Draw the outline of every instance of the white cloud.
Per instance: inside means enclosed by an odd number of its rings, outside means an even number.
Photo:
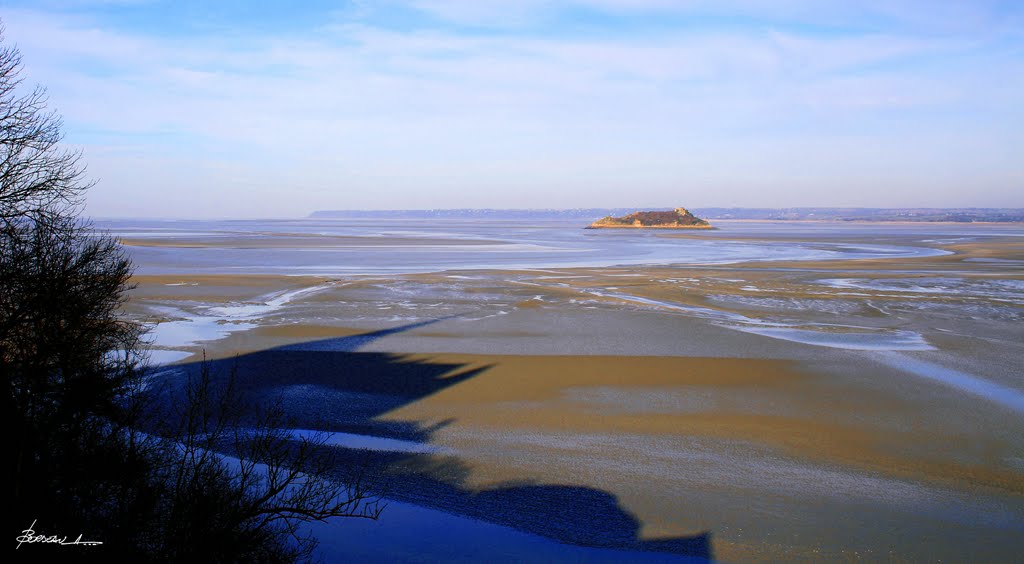
[[[607,38],[540,37],[521,34],[467,35],[441,30],[399,33],[365,23],[335,23],[301,36],[149,37],[99,26],[97,22],[32,11],[12,11],[4,16],[9,35],[23,50],[29,76],[50,87],[53,104],[60,110],[103,183],[90,198],[94,213],[105,215],[157,208],[171,215],[201,213],[188,202],[213,198],[235,202],[238,215],[301,214],[318,207],[396,207],[388,199],[400,200],[404,206],[532,205],[530,198],[547,198],[572,207],[593,196],[592,205],[630,205],[620,188],[630,186],[629,198],[668,199],[679,184],[716,187],[712,196],[743,203],[744,186],[810,186],[841,174],[847,184],[893,172],[895,154],[909,163],[935,161],[933,155],[956,155],[956,138],[929,136],[948,127],[947,117],[970,110],[1007,112],[1024,93],[1022,79],[1002,76],[1008,68],[1021,69],[1020,60],[974,55],[979,40],[873,32],[835,37],[765,29],[730,29]],[[911,193],[943,174],[941,158],[936,168],[917,169],[903,180]],[[986,182],[993,199],[1015,173],[1003,162],[987,161],[999,166]],[[1019,142],[1020,134],[984,129],[989,125],[958,122],[978,135]],[[523,14],[546,9],[544,1],[515,4]],[[448,2],[430,7],[455,15],[466,3]],[[929,58],[955,61],[949,65],[918,65]],[[766,205],[751,191],[746,205]],[[817,169],[799,164],[805,157],[823,165]],[[271,197],[287,185],[289,198]],[[489,17],[479,6],[470,16]],[[651,1],[647,9],[671,9]],[[1018,109],[1003,122],[1022,118]],[[481,186],[508,192],[487,194]],[[881,149],[860,150],[857,142]]]
[[[923,34],[1014,33],[1019,37],[1024,20],[1024,11],[1013,3],[983,0],[861,0],[857,2],[816,0],[508,0],[501,2],[483,2],[475,0],[397,0],[444,20],[465,25],[500,27],[524,26],[556,18],[560,11],[573,8],[583,8],[611,15],[660,15],[697,18],[710,17],[758,20],[771,23],[792,23],[861,29],[885,26]]]

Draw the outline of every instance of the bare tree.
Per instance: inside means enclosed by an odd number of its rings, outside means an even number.
[[[326,443],[327,435],[293,436],[288,430],[288,419],[278,406],[254,406],[243,401],[234,371],[226,378],[213,378],[208,362],[203,361],[198,375],[191,376],[183,390],[170,390],[172,399],[183,393],[183,401],[162,402],[171,410],[160,414],[160,420],[171,424],[163,429],[169,440],[162,444],[174,452],[163,457],[162,480],[168,489],[162,509],[165,555],[175,561],[197,557],[207,560],[273,560],[302,561],[310,559],[318,542],[301,527],[307,523],[338,517],[378,518],[382,509],[378,499],[370,494],[363,480],[366,472],[358,471],[353,479],[342,485],[335,477],[338,467]]]
[[[66,215],[80,204],[81,196],[92,184],[85,181],[85,168],[80,164],[81,152],[61,147],[63,123],[56,112],[46,112],[47,98],[44,88],[37,86],[27,91],[22,91],[21,56],[16,47],[4,46],[0,49],[0,144],[0,219],[6,224],[27,216],[37,221],[48,218]],[[3,41],[4,28],[0,24],[0,41]]]
[[[302,524],[338,516],[376,518],[380,509],[359,480],[341,484],[331,478],[337,470],[322,437],[294,438],[281,411],[270,410],[254,421],[241,409],[233,377],[225,388],[214,386],[205,362],[199,378],[178,389],[177,411],[158,411],[140,368],[140,326],[125,319],[122,308],[132,287],[132,265],[117,239],[96,232],[78,216],[83,195],[89,187],[78,152],[61,148],[61,119],[46,109],[46,93],[40,86],[22,94],[18,49],[0,45],[0,374],[6,387],[3,410],[11,420],[6,438],[13,480],[9,488],[9,514],[34,516],[47,531],[74,531],[104,542],[102,549],[114,561],[291,561],[309,558],[317,541],[300,533]],[[152,426],[154,414],[173,427]]]
[[[21,56],[16,48],[0,44],[0,288],[0,369],[8,392],[4,396],[5,412],[13,419],[8,447],[13,457],[13,505],[31,504],[41,491],[58,498],[101,497],[102,481],[89,482],[86,476],[104,465],[88,451],[101,452],[112,427],[124,424],[123,395],[137,374],[136,366],[140,327],[123,319],[119,312],[130,291],[131,264],[116,239],[95,234],[77,215],[79,200],[88,187],[78,153],[61,147],[61,120],[55,112],[47,112],[45,90],[38,86],[24,93],[21,87]]]

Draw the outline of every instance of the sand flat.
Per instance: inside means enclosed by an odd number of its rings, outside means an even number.
[[[209,321],[225,308],[259,307],[285,292],[319,287],[246,322],[247,328],[183,348],[217,359],[293,346],[288,354],[337,355],[338,370],[322,377],[344,391],[340,369],[349,363],[384,362],[382,374],[401,372],[397,367],[427,367],[455,383],[376,415],[373,422],[426,429],[429,443],[450,453],[402,462],[414,485],[426,473],[466,494],[443,508],[458,513],[477,496],[516,484],[580,486],[611,494],[620,508],[637,519],[643,539],[657,539],[712,531],[716,556],[725,560],[924,560],[947,559],[1005,560],[1018,554],[1024,527],[1024,417],[984,397],[901,369],[877,351],[842,347],[844,334],[870,335],[884,348],[911,337],[927,347],[893,353],[1017,390],[1024,390],[1020,328],[1024,312],[1018,296],[1023,248],[1019,237],[941,238],[926,242],[901,235],[891,241],[951,251],[947,255],[912,258],[755,262],[729,265],[578,267],[446,270],[441,272],[314,277],[243,275],[225,273],[140,276],[132,305],[143,316],[150,306],[174,306]],[[801,342],[749,331],[762,326],[783,335],[826,334],[831,340]],[[308,408],[345,411],[347,403],[317,406],[315,396],[302,395]],[[845,236],[828,242],[865,243],[864,237]]]
[[[915,407],[913,399],[901,400],[878,392],[848,388],[843,400],[818,393],[820,388],[815,381],[824,377],[790,362],[748,359],[575,356],[577,357],[450,355],[408,355],[407,361],[460,365],[464,371],[482,370],[478,376],[387,415],[397,420],[435,421],[450,417],[459,425],[509,429],[551,429],[584,434],[596,432],[709,436],[760,442],[808,459],[852,465],[913,478],[951,483],[968,478],[977,484],[1024,494],[1024,478],[1011,470],[900,455],[899,444],[907,442],[942,444],[954,437],[925,429],[913,429],[897,434],[870,421],[869,413],[876,410],[884,419],[894,413],[912,413]],[[628,392],[678,394],[706,398],[705,405],[653,413],[636,403],[605,403],[571,397],[571,390],[610,388]],[[863,417],[860,425],[843,416],[855,411]],[[772,410],[772,404],[786,401],[788,410]],[[1008,453],[1015,445],[1003,444],[1002,448]]]

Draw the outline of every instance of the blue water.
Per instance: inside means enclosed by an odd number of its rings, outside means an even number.
[[[391,223],[379,220],[302,220],[198,221],[107,220],[96,225],[114,235],[161,244],[127,247],[139,274],[222,273],[325,275],[429,272],[460,269],[519,269],[565,267],[603,267],[623,265],[724,264],[751,261],[767,261],[908,258],[946,254],[935,247],[935,237],[963,236],[962,232],[928,226],[854,226],[843,224],[717,222],[719,229],[712,231],[585,230],[580,222],[549,221],[530,224],[505,220],[403,220]],[[879,236],[879,230],[896,235],[898,243],[884,237],[853,243],[839,239]],[[971,227],[971,236],[1007,234],[996,228]],[[733,237],[795,237],[800,240],[729,239]]]

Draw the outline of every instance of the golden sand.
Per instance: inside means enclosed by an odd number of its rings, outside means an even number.
[[[905,433],[885,432],[870,424],[856,425],[825,415],[870,406],[875,411],[911,413],[914,403],[859,389],[857,397],[830,397],[817,394],[816,381],[825,378],[788,361],[715,358],[568,356],[502,356],[446,354],[405,356],[406,361],[461,365],[459,373],[485,368],[478,376],[387,415],[394,420],[438,421],[453,418],[458,426],[504,429],[544,429],[585,434],[596,433],[676,434],[734,439],[764,443],[801,458],[862,468],[907,478],[950,484],[965,481],[1024,495],[1024,476],[1007,469],[901,455],[900,443],[915,441],[940,445],[955,438],[923,429]],[[567,390],[607,387],[693,391],[700,387],[718,399],[716,407],[698,413],[601,413],[586,405],[564,400]],[[729,396],[741,389],[768,400],[784,396],[795,406],[792,414],[759,414],[749,405],[729,407]]]
[[[851,473],[1002,500],[1008,508],[1024,504],[1024,470],[1012,461],[1024,458],[1024,429],[1017,414],[1003,412],[965,393],[934,397],[917,393],[942,386],[864,361],[857,371],[843,370],[851,357],[835,350],[812,347],[788,360],[669,356],[574,355],[573,348],[581,346],[555,328],[532,322],[547,313],[577,314],[584,307],[628,313],[621,324],[593,328],[588,340],[635,331],[637,340],[649,337],[642,324],[671,314],[691,325],[680,325],[679,340],[692,339],[703,320],[656,306],[629,302],[594,292],[628,295],[684,306],[711,308],[752,318],[770,317],[772,313],[714,297],[770,297],[824,303],[851,302],[856,309],[848,315],[797,308],[784,311],[792,323],[843,323],[924,332],[943,351],[955,351],[975,360],[972,370],[984,368],[997,378],[1020,369],[1019,358],[1000,359],[999,354],[1014,356],[1011,321],[991,325],[993,341],[974,340],[991,320],[931,318],[912,310],[918,298],[906,292],[859,290],[854,298],[819,281],[822,277],[906,278],[956,270],[955,276],[1024,279],[1021,270],[966,259],[1024,260],[1024,241],[1012,237],[937,245],[954,253],[945,256],[898,259],[756,263],[672,269],[671,267],[563,268],[543,271],[476,271],[447,302],[459,315],[495,307],[478,297],[494,293],[518,321],[421,326],[403,336],[438,343],[436,351],[461,350],[454,344],[477,338],[485,325],[488,337],[513,342],[532,337],[565,343],[567,355],[402,354],[394,348],[397,361],[458,366],[447,377],[478,370],[475,376],[381,416],[387,420],[440,426],[430,442],[453,448],[465,469],[465,486],[481,490],[509,483],[576,484],[612,493],[643,525],[643,538],[691,534],[709,527],[715,534],[715,555],[725,560],[907,559],[907,555],[941,556],[959,545],[942,546],[949,525],[930,526],[926,515],[906,525],[907,535],[922,534],[932,541],[899,538],[895,531],[894,553],[872,545],[873,552],[859,554],[829,551],[849,545],[839,517],[827,514],[811,538],[794,534],[779,541],[775,535],[797,529],[797,526],[765,524],[751,536],[720,526],[745,518],[744,507],[697,498],[705,489],[744,499],[746,486],[711,482],[706,488],[676,492],[674,482],[630,470],[647,463],[623,448],[638,438],[720,445],[746,445],[812,468]],[[403,323],[390,321],[368,328],[345,318],[355,312],[366,316],[381,305],[364,295],[388,296],[385,288],[394,278],[366,277],[337,280],[326,277],[244,276],[135,276],[140,303],[182,300],[221,304],[322,284],[327,290],[302,298],[308,307],[324,311],[344,303],[335,322],[278,319],[214,343],[204,343],[213,358],[305,341],[359,335]],[[585,457],[542,443],[519,443],[516,456],[497,451],[492,439],[532,436],[611,437],[611,443],[594,448]],[[674,409],[647,410],[593,400],[593,394],[610,390],[625,397],[634,393],[691,399]],[[736,356],[749,356],[744,345],[787,359],[794,345],[742,333],[729,334],[738,342]],[[1013,546],[1012,531],[978,525],[979,546]],[[454,272],[406,275],[401,280],[426,286],[450,284]],[[783,515],[814,519],[815,513],[777,493]],[[977,351],[980,344],[1005,341],[991,358]],[[883,314],[875,306],[892,303],[905,306],[898,315]],[[949,304],[961,299],[954,294],[926,297],[930,303]],[[878,519],[898,520],[900,508],[894,503]],[[991,302],[1009,312],[1024,305]],[[701,237],[712,234],[664,235],[673,237]],[[857,527],[871,527],[861,516]]]

